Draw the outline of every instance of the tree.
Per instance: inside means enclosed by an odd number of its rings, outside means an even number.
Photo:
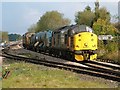
[[[120,21],[120,16],[116,15],[112,16],[112,19],[113,23],[112,24],[116,27],[114,28],[118,28],[117,29],[116,33],[119,37],[120,33],[120,23],[119,19]]]
[[[111,21],[114,23],[118,23],[120,18],[120,16],[116,15],[111,15]]]
[[[120,22],[118,22],[114,24],[115,28],[117,28],[117,32],[116,30],[117,35],[120,35]]]
[[[87,11],[91,11],[91,7],[89,6],[88,6],[84,9]]]
[[[95,13],[94,11],[95,15],[94,21],[98,21],[97,20],[99,17],[99,1],[97,0],[95,3]]]
[[[92,27],[95,16],[96,15],[92,12],[90,7],[88,5],[82,13],[81,11],[77,12],[77,15],[75,17],[75,22],[80,25],[83,24],[87,25]]]
[[[9,34],[8,37],[9,37],[9,41],[16,41],[21,39],[23,37],[19,34]]]
[[[86,7],[84,11],[81,11],[77,12],[76,16],[75,17],[75,21],[76,23],[82,25],[80,24],[84,24],[92,27],[94,22],[95,22],[99,19],[101,19],[107,21],[109,24],[110,22],[110,18],[111,20],[110,15],[110,14],[105,7],[99,8],[99,6],[100,6],[98,1],[96,2],[95,3],[95,11],[91,11],[91,8],[88,6]]]
[[[114,26],[115,25],[111,25],[113,24],[106,22],[108,21],[100,18],[95,22],[94,21],[93,28],[93,29],[97,35],[102,34],[108,34],[115,35],[115,34],[117,30]]]
[[[28,32],[33,32],[34,33],[37,27],[37,26],[38,25],[34,24],[32,25],[28,28]]]
[[[111,20],[110,14],[105,7],[99,8],[99,2],[97,2],[99,1],[95,2],[95,17],[94,21],[93,28],[95,31],[95,32],[97,35],[102,34],[110,34],[115,35],[117,31],[117,30],[114,25],[110,23],[110,18]]]
[[[95,17],[94,21],[98,21],[96,20],[100,18],[106,20],[109,22],[110,22],[111,17],[110,19],[110,14],[105,7],[99,8],[99,1],[96,1],[95,4],[95,10],[94,14],[95,12]]]
[[[110,14],[105,7],[101,7],[103,8],[100,8],[98,14],[99,12],[99,17],[97,18],[100,18],[104,20],[108,20],[106,21],[110,22],[111,17],[110,19]]]
[[[4,31],[0,31],[0,42],[8,42],[8,32]]]
[[[99,8],[99,1],[97,0],[95,3],[95,10],[98,10]]]
[[[46,12],[40,19],[37,23],[37,25],[36,32],[43,31],[48,29],[53,30],[60,27],[67,25],[69,25],[70,24],[70,20],[66,18],[63,18],[63,14],[62,14],[57,11],[49,11],[51,12]]]

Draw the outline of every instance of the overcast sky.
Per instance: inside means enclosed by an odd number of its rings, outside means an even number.
[[[21,34],[21,35],[25,33],[30,26],[30,25],[35,24],[46,11],[50,11],[55,10],[59,11],[59,12],[64,14],[64,17],[66,17],[70,19],[71,20],[71,24],[72,24],[76,23],[74,21],[75,17],[75,13],[79,11],[83,11],[86,6],[89,5],[92,9],[93,11],[94,7],[94,2],[11,2],[5,2],[5,1],[0,3],[0,21],[3,21],[1,22],[0,23],[0,30],[7,31],[10,33],[17,33]],[[118,2],[100,2],[100,7],[106,7],[107,9],[111,14],[112,15],[117,15],[118,13]]]

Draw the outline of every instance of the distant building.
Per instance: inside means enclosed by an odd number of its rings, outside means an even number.
[[[114,37],[111,35],[99,35],[98,38],[100,40],[112,40]]]

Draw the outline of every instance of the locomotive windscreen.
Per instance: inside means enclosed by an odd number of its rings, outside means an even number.
[[[77,30],[78,28],[78,32],[93,32],[92,28],[89,27],[85,25],[82,25],[78,26]]]
[[[92,33],[93,32],[92,28],[88,27],[90,26],[82,25],[76,25],[69,30],[70,35],[76,34],[82,32],[91,32]]]

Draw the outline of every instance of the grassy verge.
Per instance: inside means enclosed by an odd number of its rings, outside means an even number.
[[[107,44],[104,44],[103,41],[98,41],[98,56],[99,58],[108,59],[112,60],[118,63],[120,63],[120,58],[119,60],[120,56],[119,54],[120,50],[119,48],[120,48],[118,41],[120,41],[116,38],[113,39],[115,40],[110,41],[109,39],[107,42]]]
[[[103,58],[108,59],[114,60],[115,62],[119,62],[120,63],[119,59],[119,55],[118,51],[114,52],[116,51],[112,52],[111,52],[103,56]]]
[[[11,72],[7,79],[3,79],[3,86],[1,87],[6,88],[70,88],[68,87],[73,88],[101,88],[99,87],[105,88],[110,87],[104,84],[105,83],[97,82],[90,81],[88,80],[89,81],[84,80],[86,81],[79,79],[83,77],[79,77],[78,74],[73,73],[73,72],[62,70],[51,68],[39,65],[37,65],[21,62],[17,63],[16,61],[16,63],[12,63],[8,68]],[[3,72],[5,70],[4,66],[3,68]]]
[[[118,51],[113,51],[111,52],[105,53],[105,54],[100,56],[99,54],[98,57],[98,58],[107,59],[113,60],[115,62],[120,63],[120,56]]]

